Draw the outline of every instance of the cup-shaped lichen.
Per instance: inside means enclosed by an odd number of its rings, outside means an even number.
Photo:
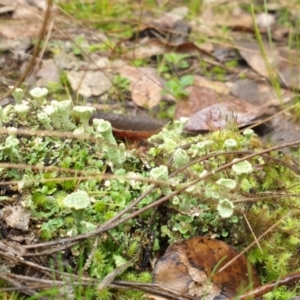
[[[227,150],[231,150],[237,147],[237,142],[233,139],[227,139],[226,141],[225,139],[224,146],[225,146]]]
[[[232,216],[234,211],[234,204],[228,199],[223,199],[219,201],[219,203],[217,207],[218,212],[222,219],[223,218],[228,218]]]
[[[13,92],[12,94],[17,104],[21,104],[23,97],[24,92],[23,89],[19,88],[16,88]],[[12,89],[15,87],[13,86],[9,86],[10,89]]]
[[[164,165],[161,165],[161,166],[154,168],[150,171],[150,177],[154,179],[155,180],[163,181],[167,182],[169,178],[169,174],[168,167]],[[170,188],[166,186],[162,186],[161,188],[164,193],[166,194],[170,192]]]
[[[252,129],[248,128],[243,131],[243,135],[248,139],[250,139],[254,136],[256,135],[254,131]]]
[[[89,121],[91,117],[95,111],[95,108],[91,107],[83,106],[75,106],[73,109],[73,115],[74,117],[79,119],[79,121],[83,127],[86,133],[88,131],[89,125]]]
[[[161,165],[161,166],[154,168],[150,171],[150,177],[156,180],[168,180],[169,176],[168,167],[163,165]]]
[[[53,128],[51,124],[51,120],[49,116],[44,112],[41,112],[37,114],[37,118],[42,125],[43,125],[46,130],[53,130]]]
[[[112,128],[111,123],[105,120],[101,119],[94,119],[93,122],[94,127],[96,131],[96,132],[100,133],[106,142],[116,145],[116,141],[114,137],[112,132]]]
[[[30,91],[30,95],[34,98],[35,102],[35,106],[37,107],[41,107],[44,103],[46,97],[48,93],[48,89],[46,88],[35,87]]]
[[[238,175],[244,174],[248,174],[252,172],[253,171],[253,167],[252,167],[251,163],[245,160],[245,161],[238,162],[232,166],[232,171]],[[233,162],[235,161],[234,159]]]
[[[223,186],[229,189],[233,189],[235,188],[237,184],[235,183],[237,182],[231,179],[223,178],[221,178],[217,181],[216,182],[218,185]]]
[[[30,108],[27,104],[27,103],[23,101],[23,102],[19,103],[21,104],[16,104],[14,107],[15,112],[19,115],[21,121],[25,121],[26,119],[26,117],[30,109]]]
[[[93,119],[93,123],[96,133],[96,140],[98,151],[103,151],[108,159],[112,163],[111,167],[118,167],[124,163],[126,159],[126,153],[125,149],[124,144],[117,145],[116,139],[114,138],[111,125],[108,121],[101,119]]]
[[[72,193],[66,196],[63,201],[63,205],[67,208],[68,208],[72,211],[75,221],[76,226],[79,233],[81,230],[81,223],[84,213],[85,209],[90,206],[91,201],[88,194],[84,191],[83,190],[79,190],[77,191]]]

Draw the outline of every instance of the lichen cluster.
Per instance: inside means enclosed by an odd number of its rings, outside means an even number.
[[[91,260],[89,268],[90,276],[102,278],[126,261],[134,258],[134,264],[123,273],[122,278],[135,281],[150,281],[150,265],[149,261],[156,253],[161,255],[169,243],[197,235],[213,236],[222,239],[241,250],[255,240],[253,234],[258,237],[284,216],[283,221],[259,242],[260,248],[256,245],[247,255],[258,268],[263,281],[269,281],[296,269],[300,262],[299,247],[300,243],[299,228],[299,177],[289,168],[290,160],[278,152],[263,154],[241,161],[244,156],[260,152],[265,147],[250,129],[242,133],[230,130],[216,131],[206,135],[186,137],[183,132],[185,120],[175,121],[173,125],[165,128],[159,133],[149,139],[149,146],[146,154],[136,149],[127,149],[113,137],[111,123],[101,119],[95,119],[90,123],[94,108],[74,105],[71,100],[47,102],[47,89],[35,89],[30,92],[31,97],[24,100],[23,90],[17,89],[13,92],[17,104],[6,106],[0,113],[1,126],[5,133],[0,138],[0,161],[14,165],[1,165],[0,171],[1,181],[14,181],[7,187],[6,194],[1,196],[2,205],[13,205],[14,199],[20,196],[22,206],[30,213],[32,222],[30,228],[40,240],[49,240],[92,231],[114,216],[147,190],[152,189],[131,211],[140,209],[166,196],[172,195],[155,210],[150,209],[110,230],[109,235],[103,234]],[[92,240],[72,247],[72,254],[77,258],[81,252],[85,261],[92,247]],[[138,292],[126,292],[123,299],[140,299]],[[269,294],[268,299],[279,299],[275,291]],[[110,292],[106,290],[101,297],[109,299]],[[280,289],[280,299],[287,299],[282,296],[285,292]],[[229,167],[221,169],[227,163],[232,163]],[[109,178],[104,175],[116,175]],[[142,182],[141,178],[150,180]]]

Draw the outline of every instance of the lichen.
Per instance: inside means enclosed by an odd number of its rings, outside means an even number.
[[[103,235],[90,264],[89,270],[91,275],[98,278],[103,278],[117,267],[116,259],[125,261],[132,257],[140,256],[149,265],[150,258],[163,251],[167,244],[196,235],[216,236],[241,250],[253,241],[253,233],[258,237],[280,220],[284,219],[269,234],[259,241],[260,247],[254,246],[247,255],[257,267],[263,282],[273,280],[292,271],[300,264],[299,210],[300,206],[297,196],[300,192],[299,177],[289,166],[289,158],[275,151],[259,155],[259,151],[267,147],[251,131],[241,134],[237,131],[223,130],[192,137],[185,136],[182,131],[185,120],[178,121],[173,125],[166,126],[162,131],[149,139],[149,149],[145,152],[140,152],[136,149],[128,149],[113,136],[112,127],[108,121],[95,119],[90,127],[86,118],[78,123],[72,109],[72,100],[46,102],[46,98],[37,105],[33,105],[35,99],[29,99],[26,120],[20,118],[17,105],[21,105],[24,93],[18,90],[18,103],[4,108],[0,117],[5,134],[0,137],[0,162],[9,163],[20,162],[28,168],[17,168],[1,167],[1,182],[19,182],[14,186],[9,186],[9,194],[18,199],[21,193],[22,204],[31,214],[33,229],[40,228],[40,234],[36,239],[47,240],[74,235],[76,231],[87,232],[109,220],[142,195],[142,199],[129,211],[142,209],[166,197],[170,198],[158,206],[154,215],[152,208],[146,209],[136,218],[131,219],[110,230],[110,235]],[[82,191],[90,196],[90,205],[84,208],[84,219],[78,223],[75,216],[64,204],[64,199],[77,191]],[[120,277],[126,279],[150,281],[149,273],[145,266],[127,269]],[[88,243],[71,248],[74,256],[82,251],[83,259],[87,258],[92,245]],[[19,134],[16,130],[24,127],[30,130],[46,130],[40,136]],[[140,299],[141,293],[130,291],[123,294],[122,299]],[[69,132],[63,136],[50,134],[54,130]],[[249,153],[254,156],[241,161]],[[110,291],[100,291],[109,297]]]

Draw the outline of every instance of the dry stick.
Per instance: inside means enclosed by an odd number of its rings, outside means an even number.
[[[130,282],[128,281],[116,280],[109,286],[112,288],[118,288],[125,287],[142,291],[149,293],[152,295],[156,295],[167,298],[167,299],[176,300],[195,300],[195,298],[189,295],[179,296],[178,294],[174,293],[174,290],[151,283]]]
[[[38,56],[37,61],[39,62],[41,61],[43,57],[45,52],[48,45],[49,40],[52,32],[53,26],[54,25],[53,21],[51,21],[49,27],[48,32],[44,41],[43,47]],[[38,68],[38,64],[36,64],[33,70],[33,73],[37,72]]]
[[[16,289],[19,289],[23,291],[24,286],[26,288],[26,286],[22,285],[18,282],[10,278],[9,277],[10,273],[8,273],[0,272],[0,278],[6,282],[10,283],[11,285],[16,287]],[[34,295],[35,293],[36,292],[30,289],[27,289],[23,292],[28,295]]]
[[[195,299],[188,295],[178,297],[172,290],[162,287],[152,283],[146,283],[130,282],[118,280],[119,281],[113,281],[113,283],[109,284],[109,288],[118,288],[133,289],[150,293],[154,295],[165,297],[169,299],[186,300],[190,300]],[[16,280],[25,282],[26,286],[18,284],[21,287],[16,286],[15,288],[0,288],[0,292],[3,291],[8,291],[19,290],[24,291],[33,288],[43,289],[44,288],[65,286],[66,282],[55,280],[38,278],[29,276],[19,275],[11,273],[6,273],[7,276],[5,278],[9,280],[16,279]],[[72,281],[72,286],[90,286],[92,283],[95,287],[99,283],[99,279],[84,278],[83,282],[81,277],[76,281]],[[71,274],[74,279],[76,275]],[[67,275],[71,275],[70,274],[66,273]]]
[[[38,257],[50,255],[54,253],[53,249],[51,248],[47,250],[42,252],[34,253],[25,253],[21,256],[24,257]],[[66,248],[65,244],[55,248],[55,252],[60,252],[65,250]],[[73,241],[75,242],[70,242],[68,245],[68,247],[71,247],[77,244],[77,241]],[[26,246],[23,246],[23,248],[26,248]]]
[[[45,267],[35,263],[28,261],[27,261],[20,257],[16,257],[16,260],[17,258],[19,264],[22,264],[35,269],[36,270],[42,271],[47,273],[52,274],[54,273],[62,276],[69,277],[74,279],[78,278],[78,276],[74,274],[68,273]],[[86,277],[81,276],[80,279],[82,281],[87,282],[91,282],[91,279]],[[1,271],[0,274],[1,276]],[[13,273],[8,273],[11,274]],[[14,275],[16,275],[15,273]],[[31,276],[30,278],[32,278]]]
[[[174,196],[184,191],[191,186],[201,181],[218,172],[226,169],[242,161],[273,151],[288,147],[291,147],[300,144],[300,140],[297,141],[286,143],[282,145],[276,146],[263,150],[259,152],[250,154],[233,162],[228,163],[214,170],[203,175],[197,179],[189,183],[184,185],[176,191],[173,192],[166,196],[165,196],[151,204],[148,205],[130,214],[126,217],[117,219],[114,216],[114,223],[110,219],[105,223],[101,225],[94,231],[88,233],[76,235],[75,237],[65,238],[58,240],[23,247],[29,249],[29,248],[48,247],[63,243],[66,244],[70,242],[79,241],[84,240],[90,237],[116,227],[125,222],[154,207],[155,207],[165,202]],[[138,200],[141,201],[142,197],[145,193],[133,202],[134,204],[138,203]],[[122,215],[129,210],[126,208],[117,215]],[[132,203],[129,207],[133,207]]]
[[[52,0],[47,0],[47,11],[46,9],[45,15],[43,19],[43,23],[39,34],[38,41],[34,48],[33,53],[30,60],[28,65],[24,72],[18,80],[14,87],[4,94],[0,100],[0,101],[11,95],[16,88],[19,87],[22,82],[23,82],[34,66],[40,51],[40,47],[42,43],[45,33],[46,33],[47,25],[50,16],[52,5]]]
[[[245,213],[241,206],[241,204],[238,204],[242,213],[243,216],[250,231],[252,235],[253,236],[256,243],[261,252],[262,254],[263,252],[263,251],[255,234],[253,230]]]
[[[265,123],[273,119],[277,116],[281,115],[290,110],[293,109],[297,108],[299,105],[299,103],[296,103],[291,105],[286,108],[283,109],[278,112],[277,112],[273,115],[265,118],[259,121],[257,121],[253,124],[249,126],[246,127],[248,128],[253,128],[257,126]],[[296,98],[296,95],[295,96]]]
[[[288,285],[295,282],[300,280],[300,271],[296,271],[296,272],[291,273],[279,279],[266,284],[256,288],[255,289],[233,299],[244,300],[251,299],[262,296],[271,291],[275,288],[284,285]],[[227,300],[233,300],[231,298]]]
[[[108,286],[114,288],[129,288],[139,290],[150,293],[155,295],[167,297],[169,299],[176,299],[180,300],[195,299],[193,298],[187,295],[187,296],[178,297],[178,295],[174,294],[174,291],[158,286],[154,284],[128,282],[124,281],[115,281]],[[50,286],[53,287],[53,285],[59,286],[63,284],[65,285],[65,282],[60,281],[56,280],[50,280],[27,276],[8,273],[4,275],[0,273],[0,278],[1,278],[9,282],[15,286],[15,290],[19,290],[24,291],[30,288],[34,288],[34,286],[29,287],[21,285],[12,279],[18,279],[18,281],[25,281],[28,285],[30,281],[38,284],[37,288],[41,288],[43,286],[41,284],[48,284],[48,286],[44,286],[46,288]],[[31,267],[35,269],[49,273],[53,273],[58,274],[62,276],[66,276],[74,279],[72,282],[73,285],[77,285],[88,286],[92,284],[97,286],[100,280],[83,277],[78,278],[78,276],[73,274],[68,273],[50,269],[31,262],[26,261],[20,258],[17,258],[20,263]],[[33,295],[36,291],[31,291]],[[77,278],[78,282],[76,280]]]

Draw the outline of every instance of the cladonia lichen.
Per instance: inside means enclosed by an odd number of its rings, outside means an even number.
[[[31,213],[30,229],[36,234],[35,239],[48,241],[91,231],[117,217],[117,225],[99,236],[99,242],[94,248],[89,240],[70,249],[76,259],[90,260],[87,274],[102,279],[116,268],[116,262],[137,258],[139,262],[145,259],[145,265],[150,266],[150,260],[168,244],[197,235],[204,235],[219,238],[241,250],[253,242],[253,233],[257,238],[278,222],[277,226],[259,241],[261,249],[254,245],[247,256],[257,267],[264,281],[277,280],[279,276],[295,270],[295,266],[300,265],[299,245],[300,207],[298,196],[300,192],[299,177],[290,166],[289,158],[275,151],[265,154],[258,152],[266,147],[253,133],[245,131],[242,135],[238,131],[218,130],[204,135],[186,136],[183,131],[185,120],[181,120],[172,125],[165,126],[162,131],[150,138],[145,150],[127,148],[114,137],[112,125],[108,121],[101,119],[89,120],[95,109],[83,106],[74,106],[72,100],[48,101],[46,90],[37,90],[24,100],[24,91],[15,89],[16,103],[0,109],[0,119],[3,133],[0,137],[0,160],[4,164],[0,170],[1,182],[7,182],[7,198],[1,198],[1,204],[5,206],[21,200],[22,206]],[[138,281],[144,278],[151,279],[148,271],[144,277],[140,263],[120,275],[121,279]],[[141,299],[141,294],[128,294],[122,290],[116,297],[122,299]],[[32,131],[38,129],[38,134],[26,134],[18,132],[20,128]],[[17,162],[22,164],[20,168],[13,168]],[[68,207],[69,201],[78,206]],[[131,213],[136,214],[132,218],[126,219]],[[118,214],[124,210],[124,214],[118,219]],[[88,256],[93,247],[93,257]]]

